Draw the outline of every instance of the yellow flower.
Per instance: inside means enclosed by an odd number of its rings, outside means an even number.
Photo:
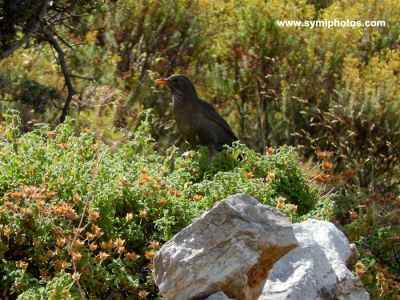
[[[125,218],[126,218],[127,221],[131,221],[133,218],[133,214],[131,213],[127,213]]]
[[[165,198],[163,196],[161,199],[160,197],[159,203],[162,207],[163,206],[167,204],[167,202]]]
[[[106,260],[110,255],[104,252],[100,252],[95,258],[96,262],[99,263],[100,263]]]
[[[57,238],[56,242],[57,246],[62,247],[64,244],[65,246],[66,240],[63,238]]]
[[[267,182],[271,182],[276,178],[276,174],[273,172],[269,172],[266,178]]]
[[[55,131],[48,131],[47,134],[49,137],[55,137],[57,134],[57,132]]]
[[[138,255],[134,252],[127,252],[125,255],[125,259],[133,261],[137,260],[140,256]]]
[[[247,171],[246,176],[248,179],[252,179],[254,176],[253,172],[248,172]]]
[[[115,241],[115,246],[118,247],[122,247],[124,244],[125,242],[126,241],[119,238]]]
[[[284,209],[285,205],[285,203],[286,199],[284,197],[280,196],[279,198],[278,196],[276,208],[280,209]]]
[[[145,257],[150,260],[153,259],[156,254],[154,251],[145,251]]]
[[[355,272],[357,277],[360,277],[366,272],[364,264],[360,261],[358,261],[355,265]]]
[[[90,243],[89,245],[89,249],[92,251],[95,251],[96,250],[98,246],[94,243]]]
[[[11,236],[12,232],[11,228],[10,228],[7,226],[6,225],[3,229],[3,235],[8,238]]]
[[[324,171],[328,171],[331,170],[332,166],[333,166],[331,162],[327,161],[324,161],[322,164],[323,169]]]
[[[138,295],[139,295],[140,298],[146,298],[148,295],[150,293],[145,290],[140,290]]]
[[[78,248],[82,248],[84,246],[84,242],[79,239],[78,238],[75,242],[75,246]]]
[[[80,202],[81,198],[79,194],[74,194],[73,197],[73,201],[76,202]]]
[[[61,262],[61,267],[62,269],[66,269],[70,267],[71,264],[68,262],[64,260],[62,261]]]
[[[148,212],[145,210],[140,210],[139,215],[141,218],[145,218],[147,216]]]
[[[27,269],[28,265],[28,263],[24,261],[17,261],[16,263],[16,267],[22,269]]]
[[[78,261],[82,258],[82,254],[80,252],[76,252],[73,248],[71,251],[70,249],[70,253],[71,255],[73,260]]]
[[[104,252],[100,252],[99,254],[100,258],[102,261],[108,258],[110,255]]]
[[[18,200],[22,199],[23,195],[22,197],[22,193],[18,192],[12,192],[11,191],[10,196],[12,199],[13,200]]]
[[[121,254],[125,253],[126,249],[125,251],[125,247],[121,246],[122,247],[119,247],[117,251],[118,251],[119,254]]]
[[[120,185],[124,186],[128,184],[128,180],[127,179],[125,176],[123,176],[121,177],[119,183],[120,181]]]
[[[193,200],[196,201],[200,201],[202,198],[202,196],[197,194],[193,196]]]
[[[94,239],[95,237],[96,236],[92,233],[88,232],[86,232],[87,239],[90,241]]]
[[[320,159],[326,159],[331,157],[332,155],[333,157],[333,152],[326,151],[322,151],[318,150],[316,152],[316,156]]]
[[[91,43],[95,41],[96,41],[97,37],[98,31],[94,30],[96,31],[90,31],[86,34],[85,39],[85,40],[87,43]]]
[[[158,241],[154,240],[153,240],[149,243],[151,243],[152,248],[157,249],[161,246],[160,245]]]
[[[111,240],[109,240],[109,241],[101,243],[101,247],[105,250],[110,250],[114,248],[115,247],[115,243]]]
[[[96,220],[100,217],[98,212],[91,210],[89,212],[89,218],[91,221],[95,221]]]

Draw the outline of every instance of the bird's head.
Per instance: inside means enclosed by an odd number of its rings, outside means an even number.
[[[166,78],[162,78],[158,79],[155,80],[155,83],[160,84],[166,85],[170,87],[172,92],[174,96],[185,99],[197,98],[197,94],[195,89],[192,83],[189,78],[185,75],[181,74],[175,74]]]

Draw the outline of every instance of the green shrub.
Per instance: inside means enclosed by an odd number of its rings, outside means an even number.
[[[319,196],[318,188],[309,184],[298,166],[296,155],[291,148],[283,147],[262,155],[238,143],[210,161],[204,148],[181,155],[176,147],[171,147],[164,152],[156,151],[156,143],[149,134],[151,130],[150,115],[146,113],[137,130],[132,133],[124,133],[124,139],[115,145],[107,145],[99,139],[99,134],[86,129],[82,132],[77,131],[76,121],[70,119],[52,131],[44,124],[32,132],[21,135],[18,130],[19,115],[11,113],[5,116],[6,121],[1,124],[0,168],[5,171],[0,174],[0,261],[1,289],[23,298],[34,298],[64,299],[77,297],[80,285],[82,293],[96,298],[111,295],[122,298],[143,296],[156,297],[157,291],[151,279],[152,258],[159,247],[202,213],[208,210],[217,202],[234,193],[244,192],[254,196],[263,203],[278,207],[295,221],[313,209]],[[329,216],[328,212],[319,217]]]

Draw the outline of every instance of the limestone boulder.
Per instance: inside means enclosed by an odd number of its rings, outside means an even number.
[[[260,296],[266,279],[274,264],[287,253],[298,246],[290,221],[281,213],[277,209],[260,204],[256,199],[245,194],[237,194],[218,203],[208,212],[204,214],[162,246],[154,259],[154,270],[153,275],[161,296],[165,299],[177,300],[204,299],[217,292],[222,291],[230,298],[244,300],[254,300]]]

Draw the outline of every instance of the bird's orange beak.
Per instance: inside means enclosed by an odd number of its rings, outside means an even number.
[[[157,79],[156,78],[155,83],[160,84],[167,84],[170,82],[166,79],[160,78],[161,79]]]

